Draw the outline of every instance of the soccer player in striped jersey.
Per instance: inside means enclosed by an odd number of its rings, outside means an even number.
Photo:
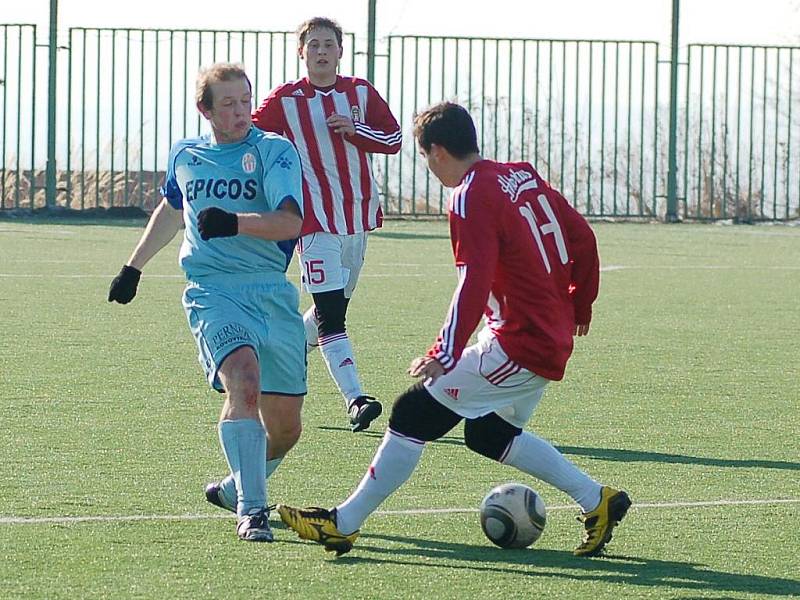
[[[185,226],[179,261],[188,281],[183,296],[183,306],[199,352],[198,358],[211,388],[226,394],[219,420],[219,439],[231,473],[222,483],[207,486],[206,500],[237,514],[237,535],[244,541],[272,542],[266,503],[266,480],[301,434],[301,409],[306,391],[306,351],[298,291],[285,276],[302,222],[300,161],[294,146],[283,137],[256,129],[251,122],[251,84],[240,64],[218,63],[200,72],[196,92],[197,109],[211,124],[211,135],[175,142],[169,156],[162,202],[157,206],[129,260],[110,286],[108,300],[126,304],[134,298],[143,267]]]
[[[381,414],[381,404],[363,392],[352,346],[346,330],[346,313],[364,261],[368,232],[382,225],[382,214],[377,187],[371,169],[369,153],[395,154],[401,149],[401,134],[399,126],[387,104],[371,84],[362,78],[339,76],[338,68],[342,53],[342,28],[332,19],[317,17],[304,22],[298,29],[299,55],[306,65],[307,77],[277,86],[253,114],[253,121],[259,128],[284,135],[294,143],[301,158],[303,173],[304,222],[298,247],[303,287],[313,296],[313,304],[303,316],[309,348],[319,346],[328,369],[344,399],[352,431],[362,431]]]
[[[471,450],[551,484],[571,496],[582,509],[583,539],[573,554],[589,557],[600,553],[632,503],[625,492],[597,483],[546,441],[524,429],[550,381],[562,379],[573,348],[573,336],[587,335],[599,284],[599,261],[594,234],[586,220],[527,163],[502,163],[481,159],[474,124],[465,108],[445,101],[416,116],[414,134],[430,170],[445,186],[453,188],[449,204],[450,235],[459,280],[438,338],[426,355],[413,360],[408,373],[423,379],[396,399],[385,436],[358,488],[335,509],[277,507],[283,521],[303,538],[315,541],[340,554],[349,551],[367,517],[413,473],[426,442],[440,439],[463,419],[465,444]],[[485,325],[474,345],[466,346],[482,317]]]

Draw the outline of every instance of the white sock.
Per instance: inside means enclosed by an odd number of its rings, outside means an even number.
[[[337,527],[343,534],[349,534],[359,529],[368,516],[390,495],[408,479],[418,463],[424,448],[424,442],[401,436],[388,429],[373,459],[371,464],[356,490],[341,504],[336,507],[337,515]]]
[[[363,395],[355,362],[352,346],[347,334],[343,332],[327,336],[319,339],[320,349],[330,373],[342,395],[348,408],[352,400],[359,396]]]
[[[319,346],[318,333],[318,325],[319,323],[316,314],[315,306],[313,305],[303,314],[303,321],[306,335],[307,347],[307,352]]]
[[[598,506],[602,486],[582,471],[548,442],[528,432],[523,432],[512,440],[501,463],[510,465],[547,483],[566,493],[580,505],[584,512],[589,512]]]

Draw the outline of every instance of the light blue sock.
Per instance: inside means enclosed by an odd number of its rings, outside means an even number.
[[[235,505],[237,501],[237,493],[236,486],[233,474],[230,474],[220,482],[220,492],[224,498],[226,503],[230,505]]]
[[[225,499],[228,504],[233,505],[237,504],[237,490],[235,481],[233,475],[230,474],[220,482],[220,490]],[[284,458],[282,457],[267,460],[266,465],[266,478],[268,479],[277,468]]]
[[[266,466],[266,478],[269,479],[270,477],[278,467],[282,461],[284,457],[279,457],[267,461]]]
[[[252,511],[266,507],[266,484],[264,475],[266,471],[266,434],[260,422],[252,419],[222,421],[219,426],[219,435],[222,447],[232,473],[237,494],[237,515],[240,517]]]

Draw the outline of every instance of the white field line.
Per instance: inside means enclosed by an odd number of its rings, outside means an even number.
[[[80,516],[46,517],[0,517],[0,525],[53,524],[68,524],[102,522],[172,521],[189,521],[223,519],[233,518],[231,514],[222,512],[213,514],[153,515]],[[673,502],[634,503],[632,509],[695,508],[730,506],[749,506],[795,504],[800,504],[800,498],[792,499],[757,499]],[[376,515],[384,516],[477,513],[478,508],[442,508],[426,509],[417,509],[393,510],[376,511]],[[576,505],[554,505],[546,507],[548,511],[577,510]]]
[[[607,272],[632,269],[661,270],[721,270],[744,271],[791,271],[800,270],[800,265],[743,266],[739,265],[667,265],[655,266],[633,265],[609,265],[601,268],[601,272]],[[116,274],[48,274],[0,273],[0,278],[19,279],[95,279],[112,280]],[[402,265],[407,266],[417,266],[426,270],[415,273],[361,273],[360,278],[431,278],[430,268],[445,268],[452,269],[452,265],[421,265]],[[144,274],[143,279],[164,279],[185,280],[184,274]],[[297,276],[293,273],[289,273],[290,279]]]

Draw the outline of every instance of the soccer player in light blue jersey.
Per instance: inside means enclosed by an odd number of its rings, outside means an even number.
[[[298,292],[285,275],[302,223],[302,190],[300,162],[292,143],[277,135],[260,131],[251,124],[251,84],[240,64],[218,63],[200,72],[196,91],[197,109],[211,123],[211,135],[178,141],[170,152],[162,201],[152,215],[134,251],[110,287],[108,300],[126,304],[134,298],[143,267],[176,235],[183,220],[185,231],[179,261],[188,281],[183,296],[183,306],[199,350],[199,359],[211,387],[226,394],[219,422],[219,438],[231,475],[220,484],[211,484],[205,491],[210,502],[238,513],[237,534],[244,541],[272,541],[266,498],[266,480],[301,434],[301,410],[306,388],[306,344],[302,317],[298,310]]]

